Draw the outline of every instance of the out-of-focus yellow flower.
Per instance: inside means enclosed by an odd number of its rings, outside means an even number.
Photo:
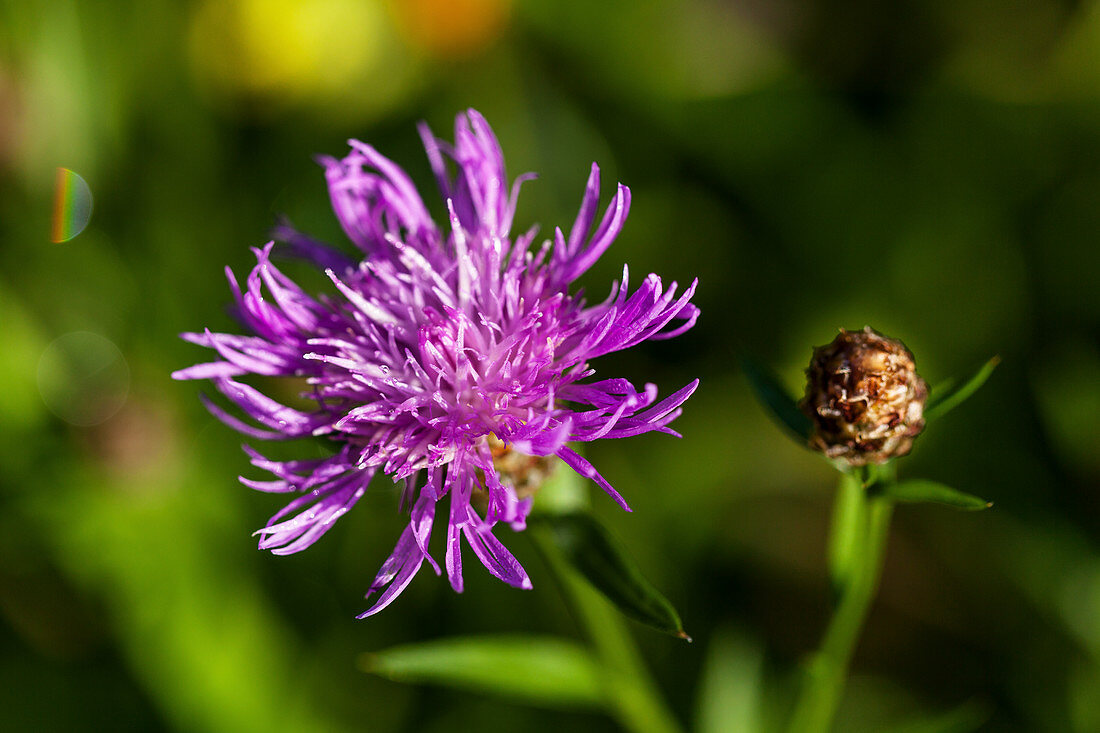
[[[206,0],[195,10],[190,31],[190,50],[192,62],[203,81],[223,91],[280,101],[340,94],[379,68],[393,41],[386,14],[379,0]]]

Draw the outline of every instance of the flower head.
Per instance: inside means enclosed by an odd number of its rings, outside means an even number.
[[[807,374],[806,394],[800,405],[815,425],[810,445],[831,458],[839,459],[853,466],[884,462],[909,453],[914,439],[924,428],[923,409],[928,393],[926,383],[916,372],[912,354],[900,341],[888,338],[867,327],[861,331],[844,330],[829,344],[815,349]]]
[[[630,205],[630,190],[621,185],[597,225],[600,170],[593,164],[577,217],[567,235],[557,228],[552,239],[535,248],[536,228],[513,237],[512,222],[522,176],[508,186],[501,150],[489,125],[473,109],[457,117],[454,145],[436,139],[423,124],[420,131],[446,207],[447,226],[437,226],[405,171],[371,147],[355,140],[344,159],[322,158],[334,211],[348,237],[364,254],[358,262],[283,225],[277,233],[289,252],[324,269],[334,291],[314,298],[272,264],[273,242],[255,251],[258,262],[242,288],[227,268],[239,319],[252,334],[186,333],[182,338],[217,351],[218,359],[175,372],[177,379],[208,379],[251,420],[240,420],[208,400],[208,408],[226,424],[255,439],[325,436],[336,450],[328,458],[277,462],[245,445],[254,465],[272,474],[272,480],[240,479],[248,487],[295,497],[259,531],[261,548],[288,555],[310,546],[356,503],[377,471],[402,482],[411,520],[367,593],[381,593],[364,617],[383,609],[406,587],[425,562],[442,572],[428,548],[440,501],[446,497],[444,566],[454,590],[462,591],[462,540],[493,575],[516,587],[531,587],[527,573],[492,532],[501,521],[521,531],[530,508],[530,472],[544,470],[543,457],[556,456],[578,473],[595,481],[626,510],[626,501],[569,443],[626,437],[652,431],[676,434],[669,426],[697,385],[697,380],[660,401],[652,383],[639,390],[622,378],[593,380],[590,359],[649,340],[673,337],[693,326],[699,311],[690,302],[695,282],[681,293],[652,273],[631,293],[626,266],[605,301],[590,306],[569,286],[594,264],[621,231]],[[305,378],[312,409],[298,410],[279,403],[238,378],[248,375]]]

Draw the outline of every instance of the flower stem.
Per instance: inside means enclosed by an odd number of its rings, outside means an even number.
[[[527,532],[555,577],[573,614],[584,630],[605,669],[610,712],[626,730],[632,733],[680,733],[681,729],[659,692],[630,633],[618,612],[583,578],[569,566],[552,540],[540,527],[530,527]]]
[[[858,516],[858,521],[834,524],[830,546],[851,548],[843,574],[838,585],[839,603],[830,622],[820,647],[808,664],[805,681],[788,730],[792,733],[826,733],[830,729],[845,686],[849,664],[871,603],[875,596],[881,574],[893,505],[891,500],[868,491],[875,478],[858,486],[858,492],[853,492],[851,477],[843,477],[838,491],[837,502],[857,502],[861,505],[854,512],[850,506],[846,512]],[[879,475],[883,479],[889,480],[889,475]]]

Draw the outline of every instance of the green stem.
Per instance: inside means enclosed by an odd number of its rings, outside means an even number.
[[[838,484],[829,536],[827,560],[835,600],[842,598],[844,591],[853,573],[854,568],[863,550],[867,521],[867,504],[861,475],[855,472],[844,472],[841,477]]]
[[[665,704],[621,616],[594,588],[569,566],[552,540],[542,527],[529,527],[528,533],[561,587],[569,607],[589,638],[606,672],[607,689],[611,713],[625,729],[634,733],[681,733],[681,728]]]
[[[862,503],[862,510],[854,512],[861,520],[857,523],[844,523],[834,526],[834,531],[844,532],[846,536],[832,539],[833,545],[852,547],[840,593],[840,601],[826,631],[821,647],[809,663],[804,684],[789,727],[790,733],[826,733],[830,729],[845,686],[849,664],[871,603],[875,596],[881,574],[893,504],[890,500],[868,491],[871,486],[861,486],[857,500]],[[837,501],[854,501],[851,488],[843,478]],[[889,474],[881,477],[889,480]]]

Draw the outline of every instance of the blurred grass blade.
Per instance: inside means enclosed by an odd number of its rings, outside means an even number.
[[[967,399],[985,383],[1000,362],[1000,356],[994,356],[986,362],[968,379],[957,387],[953,387],[954,381],[949,381],[945,386],[933,391],[929,398],[925,413],[926,420],[932,420],[941,417]]]
[[[810,419],[798,408],[797,402],[783,386],[776,374],[768,368],[748,356],[743,355],[740,360],[741,366],[758,400],[767,407],[778,421],[804,442],[809,440],[812,430]]]
[[[725,631],[715,636],[707,650],[707,657],[701,678],[697,710],[697,724],[695,728],[699,733],[726,733],[733,731],[744,733],[761,733],[764,728],[762,718],[764,687],[764,661],[763,646],[757,638]]]
[[[610,601],[567,562],[548,522],[536,521],[526,532],[546,562],[547,568],[558,583],[572,613],[589,638],[593,653],[601,664],[605,678],[610,713],[628,733],[680,733],[681,729],[676,719],[667,708],[628,630],[623,615],[614,609]]]
[[[541,517],[535,520],[551,528],[555,544],[559,547],[567,562],[624,614],[655,629],[687,639],[679,616],[672,604],[646,579],[623,547],[598,520],[585,512]]]
[[[991,507],[993,503],[973,495],[962,492],[940,483],[922,479],[914,479],[892,484],[880,484],[880,490],[882,495],[901,503],[934,503],[966,510],[981,510]]]
[[[992,715],[988,705],[973,701],[969,701],[947,712],[889,728],[888,733],[972,733],[982,728]]]
[[[453,637],[396,647],[359,656],[359,666],[363,671],[401,682],[434,684],[496,695],[538,706],[556,708],[605,707],[604,678],[601,667],[582,645],[561,638],[527,635],[487,635],[475,637]]]

